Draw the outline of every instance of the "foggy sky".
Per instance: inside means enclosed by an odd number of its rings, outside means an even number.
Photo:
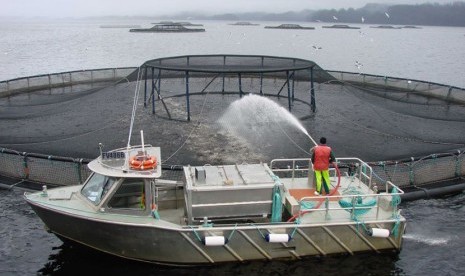
[[[119,16],[135,16],[139,15],[143,16],[172,15],[187,11],[192,12],[198,12],[208,15],[239,12],[273,12],[277,13],[289,11],[298,11],[306,9],[315,10],[320,9],[359,8],[368,3],[405,4],[417,4],[429,2],[440,3],[449,3],[453,0],[435,0],[431,1],[425,0],[215,0],[99,0],[0,0],[0,16],[21,16],[30,17],[34,16],[55,17],[71,17],[104,16],[114,15]]]

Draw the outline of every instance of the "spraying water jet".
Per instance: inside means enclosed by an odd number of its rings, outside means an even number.
[[[299,120],[286,109],[274,101],[268,98],[252,94],[250,94],[232,103],[218,121],[221,127],[225,130],[237,137],[243,138],[245,140],[254,142],[258,145],[262,145],[264,141],[271,143],[275,143],[277,139],[278,133],[282,133],[299,148],[308,153],[299,146],[288,134],[288,132],[296,129],[300,131],[311,140],[314,145],[318,145]],[[274,141],[269,141],[270,137]]]

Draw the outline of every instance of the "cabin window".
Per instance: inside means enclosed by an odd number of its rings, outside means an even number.
[[[115,178],[106,176],[96,173],[94,173],[89,179],[81,191],[81,194],[84,196],[95,205],[98,205],[115,182],[116,180]]]
[[[146,210],[146,206],[145,183],[143,179],[125,179],[121,184],[109,202],[107,207],[118,209]]]

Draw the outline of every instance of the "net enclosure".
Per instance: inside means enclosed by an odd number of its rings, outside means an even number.
[[[205,93],[210,86],[218,90],[209,92],[238,93],[241,98],[245,93],[257,93],[261,95],[275,91],[275,82],[271,85],[266,81],[280,79],[286,80],[279,88],[276,95],[287,94],[289,111],[291,110],[295,92],[295,82],[307,82],[309,95],[308,101],[315,112],[314,83],[322,83],[336,79],[312,61],[294,58],[263,56],[221,55],[201,55],[195,56],[191,55],[156,59],[145,62],[141,67],[143,72],[137,71],[127,77],[128,81],[135,81],[141,78],[145,79],[144,103],[147,104],[147,80],[151,79],[151,95],[157,94],[158,99],[162,101],[161,87],[162,80],[185,79],[185,94],[187,101],[187,117],[190,121],[189,93]],[[210,78],[209,82],[199,91],[194,89],[202,85],[195,82],[204,78]],[[253,84],[253,80],[259,80],[259,83]],[[170,83],[170,88],[176,84]],[[155,101],[155,97],[151,97],[152,101]],[[178,90],[182,88],[173,87]],[[250,85],[245,84],[249,81]]]
[[[131,145],[140,143],[139,130],[144,130],[146,143],[162,147],[162,165],[190,165],[266,162],[276,158],[300,158],[309,156],[308,151],[313,145],[302,129],[316,139],[324,135],[337,157],[356,157],[379,164],[378,174],[383,177],[402,178],[405,185],[430,179],[453,177],[463,174],[465,141],[465,89],[457,87],[408,79],[356,73],[324,70],[313,61],[284,57],[246,55],[189,55],[154,59],[132,68],[112,68],[67,72],[16,79],[0,82],[0,145],[3,157],[20,162],[31,160],[37,165],[54,165],[59,161],[35,161],[38,157],[24,158],[24,153],[35,153],[41,156],[66,156],[76,160],[95,158],[99,153],[98,143],[102,143],[107,150],[126,146],[130,138]],[[2,165],[13,175],[25,175],[24,171],[16,166]],[[128,135],[133,105],[137,107],[132,137]],[[82,173],[79,165],[69,165],[69,173]],[[29,171],[37,167],[31,164],[26,175],[34,176],[39,173]],[[422,158],[440,153],[448,158]],[[414,166],[395,160],[411,160],[414,156]],[[447,159],[446,166],[435,165]],[[432,173],[425,180],[425,171]],[[422,174],[416,173],[421,168]]]

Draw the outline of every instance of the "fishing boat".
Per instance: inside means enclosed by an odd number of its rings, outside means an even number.
[[[101,145],[99,156],[88,165],[92,173],[83,184],[50,189],[44,185],[42,192],[25,193],[24,198],[43,222],[49,231],[65,241],[72,241],[106,253],[133,260],[174,265],[192,265],[257,260],[300,259],[309,256],[324,256],[334,254],[353,254],[360,252],[400,251],[407,220],[399,213],[398,205],[403,191],[389,181],[376,181],[372,168],[365,162],[357,158],[339,158],[330,169],[332,190],[329,194],[315,196],[314,175],[311,159],[275,159],[269,163],[187,166],[182,166],[182,181],[168,178],[161,162],[161,149],[145,143],[141,130],[141,145],[105,151]]]

